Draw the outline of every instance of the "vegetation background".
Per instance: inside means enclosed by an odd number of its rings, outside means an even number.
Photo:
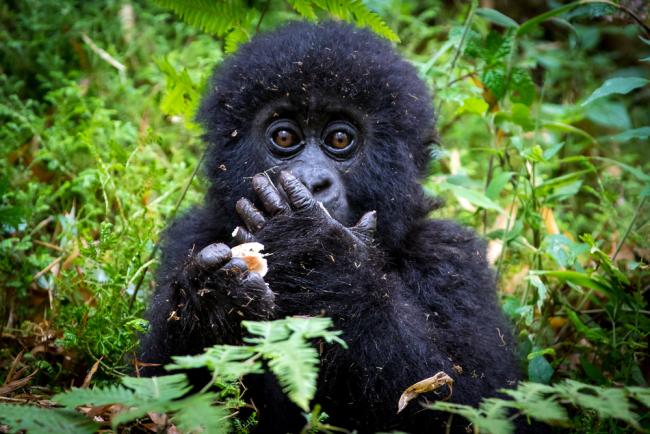
[[[295,19],[344,19],[366,27],[393,41],[435,91],[441,141],[424,188],[446,200],[447,206],[435,216],[453,218],[477,229],[489,242],[489,258],[498,273],[504,310],[516,326],[522,366],[529,380],[510,392],[511,400],[487,399],[476,409],[438,401],[433,407],[466,418],[475,432],[511,433],[513,414],[550,423],[556,431],[602,433],[650,430],[650,362],[647,355],[650,330],[650,202],[650,34],[648,5],[644,0],[559,2],[554,0],[509,1],[321,0],[212,0],[102,1],[8,0],[0,4],[0,432],[92,432],[98,429],[157,432],[249,432],[256,418],[241,398],[238,378],[261,369],[259,360],[266,359],[292,400],[305,409],[305,432],[336,431],[312,400],[319,358],[309,341],[317,338],[342,345],[327,319],[292,319],[270,323],[247,323],[252,338],[246,347],[216,346],[201,357],[177,359],[177,367],[206,366],[216,372],[214,389],[186,396],[186,378],[178,373],[155,380],[137,378],[137,334],[147,329],[142,314],[152,286],[159,232],[178,211],[200,200],[205,184],[196,172],[204,149],[192,115],[211,69],[256,33]]]

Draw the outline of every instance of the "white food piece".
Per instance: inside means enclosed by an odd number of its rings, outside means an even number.
[[[265,248],[261,243],[255,242],[247,243],[235,246],[231,249],[232,257],[235,258],[235,257],[243,259],[247,264],[249,271],[258,273],[263,277],[268,273],[268,267],[267,260],[263,257],[266,256],[260,252]]]

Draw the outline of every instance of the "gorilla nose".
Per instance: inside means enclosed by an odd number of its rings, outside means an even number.
[[[328,171],[318,168],[312,168],[310,169],[293,171],[294,175],[310,190],[315,199],[324,203],[336,199],[338,194],[335,187],[336,181],[333,175]]]

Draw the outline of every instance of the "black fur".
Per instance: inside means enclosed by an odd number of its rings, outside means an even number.
[[[365,30],[331,22],[318,25],[296,23],[256,37],[218,67],[199,114],[209,148],[205,168],[211,186],[204,204],[190,210],[167,229],[155,293],[149,312],[151,331],[143,340],[141,360],[165,364],[172,355],[197,353],[215,343],[240,343],[239,319],[228,297],[218,295],[208,300],[195,294],[203,283],[188,275],[195,253],[213,242],[230,242],[234,227],[242,224],[233,207],[239,197],[253,197],[249,177],[266,169],[255,131],[258,112],[276,100],[287,100],[310,111],[327,104],[362,115],[365,138],[361,159],[343,176],[349,202],[357,218],[368,210],[377,210],[378,228],[375,242],[360,249],[339,230],[300,213],[272,218],[258,236],[269,254],[270,273],[264,278],[276,295],[272,312],[261,305],[242,311],[247,318],[270,318],[291,315],[323,315],[331,316],[350,348],[346,351],[336,346],[324,348],[317,400],[331,417],[328,422],[364,432],[399,428],[416,432],[444,432],[446,417],[423,409],[416,401],[397,416],[397,400],[405,388],[442,370],[455,379],[451,402],[474,404],[520,378],[513,350],[513,338],[497,304],[494,277],[485,259],[485,246],[472,232],[449,221],[428,219],[435,203],[426,198],[418,182],[428,163],[430,143],[436,139],[430,94],[412,67],[395,53],[389,44]],[[303,421],[295,407],[280,397],[272,377],[250,379],[249,391],[260,411],[262,432],[296,431]],[[452,431],[464,432],[464,425],[457,417]],[[431,400],[444,396],[445,392],[425,396]],[[161,369],[149,369],[147,375],[162,373]]]

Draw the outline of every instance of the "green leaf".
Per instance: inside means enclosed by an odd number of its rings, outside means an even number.
[[[534,99],[536,91],[535,85],[529,72],[521,68],[513,68],[511,72],[510,85],[510,89],[511,93],[510,98],[513,102],[518,102],[527,105],[531,105]]]
[[[226,53],[234,53],[238,48],[242,44],[248,41],[250,37],[248,33],[241,27],[238,27],[231,30],[226,36],[224,42],[224,48]]]
[[[560,142],[553,145],[547,149],[543,151],[543,160],[548,161],[552,158],[561,150],[564,145],[564,142]]]
[[[516,28],[520,26],[516,21],[502,13],[497,10],[490,8],[478,8],[475,14],[491,22],[504,27],[509,28]]]
[[[84,415],[70,409],[50,409],[27,405],[17,405],[0,403],[0,422],[7,425],[14,432],[25,430],[30,434],[54,434],[67,433],[74,434],[90,434],[96,432],[100,426]]]
[[[530,380],[536,382],[544,384],[549,384],[552,377],[554,371],[551,365],[543,356],[539,356],[529,361],[528,366],[528,376]]]
[[[325,10],[336,17],[356,24],[362,27],[368,27],[378,34],[392,41],[399,42],[400,40],[396,33],[373,11],[366,6],[362,0],[313,0],[313,3],[320,8]]]
[[[616,77],[608,80],[591,94],[591,96],[580,105],[584,106],[595,100],[614,94],[626,94],[633,90],[646,85],[646,84],[650,83],[650,80],[639,77]]]
[[[510,180],[514,174],[514,172],[500,172],[495,175],[489,184],[487,188],[485,193],[488,199],[495,201],[498,199],[501,192],[505,186]]]
[[[642,127],[628,130],[618,134],[607,137],[606,140],[624,143],[634,139],[647,139],[650,135],[650,126]]]
[[[205,393],[191,396],[181,401],[177,401],[178,403],[177,411],[172,418],[172,422],[177,425],[181,432],[186,433],[195,433],[226,434],[231,432],[230,425],[230,415],[227,409],[222,406],[215,406],[213,402],[217,399],[215,395]]]
[[[567,380],[563,385],[565,392],[564,396],[575,404],[594,411],[602,418],[616,418],[627,422],[638,429],[640,429],[637,420],[637,416],[632,412],[630,403],[626,396],[625,390],[621,388],[603,388],[589,385],[570,380]]]
[[[103,388],[95,388],[91,389],[85,388],[77,388],[55,395],[52,399],[53,401],[70,408],[74,408],[81,405],[100,406],[114,404],[121,404],[127,406],[135,406],[141,404],[141,399],[131,390],[119,385],[110,385]]]
[[[221,0],[217,2],[205,1],[193,1],[189,2],[174,0],[154,0],[157,4],[176,13],[182,20],[191,26],[196,27],[205,32],[218,36],[225,36],[230,30],[244,22],[249,11],[243,0]]]
[[[502,207],[481,192],[448,183],[443,183],[440,187],[451,191],[456,197],[463,198],[467,200],[474,205],[483,208],[497,211],[501,213],[505,213]]]
[[[536,271],[536,273],[558,278],[562,280],[568,281],[583,287],[592,289],[605,294],[612,294],[612,289],[606,281],[596,276],[589,276],[588,274],[574,271]]]
[[[311,1],[307,0],[287,0],[294,10],[295,10],[303,17],[310,21],[316,21],[317,17],[312,5]]]
[[[463,100],[462,103],[456,111],[455,115],[459,115],[465,113],[473,113],[481,115],[485,114],[489,108],[489,106],[483,98],[471,97]]]
[[[548,290],[546,286],[538,276],[533,274],[528,276],[528,279],[533,286],[537,289],[537,298],[536,305],[539,310],[541,310],[543,306],[545,299],[547,298]]]
[[[185,374],[176,374],[164,376],[144,378],[128,377],[122,377],[122,383],[127,387],[131,388],[141,398],[152,400],[169,401],[181,397],[191,390],[187,378]]]
[[[613,159],[602,157],[592,157],[592,159],[597,160],[608,162],[617,165],[634,176],[640,181],[645,182],[650,182],[650,175],[646,174],[643,170],[628,165],[619,161]]]
[[[492,92],[497,99],[501,99],[505,95],[506,89],[506,75],[504,70],[499,68],[500,69],[490,69],[486,71],[482,74],[481,80],[484,85]]]
[[[514,432],[514,427],[508,416],[509,403],[507,401],[490,398],[482,401],[478,409],[465,405],[441,401],[438,401],[428,407],[433,410],[437,410],[459,415],[471,422],[475,431],[478,432],[492,434],[509,434]]]

